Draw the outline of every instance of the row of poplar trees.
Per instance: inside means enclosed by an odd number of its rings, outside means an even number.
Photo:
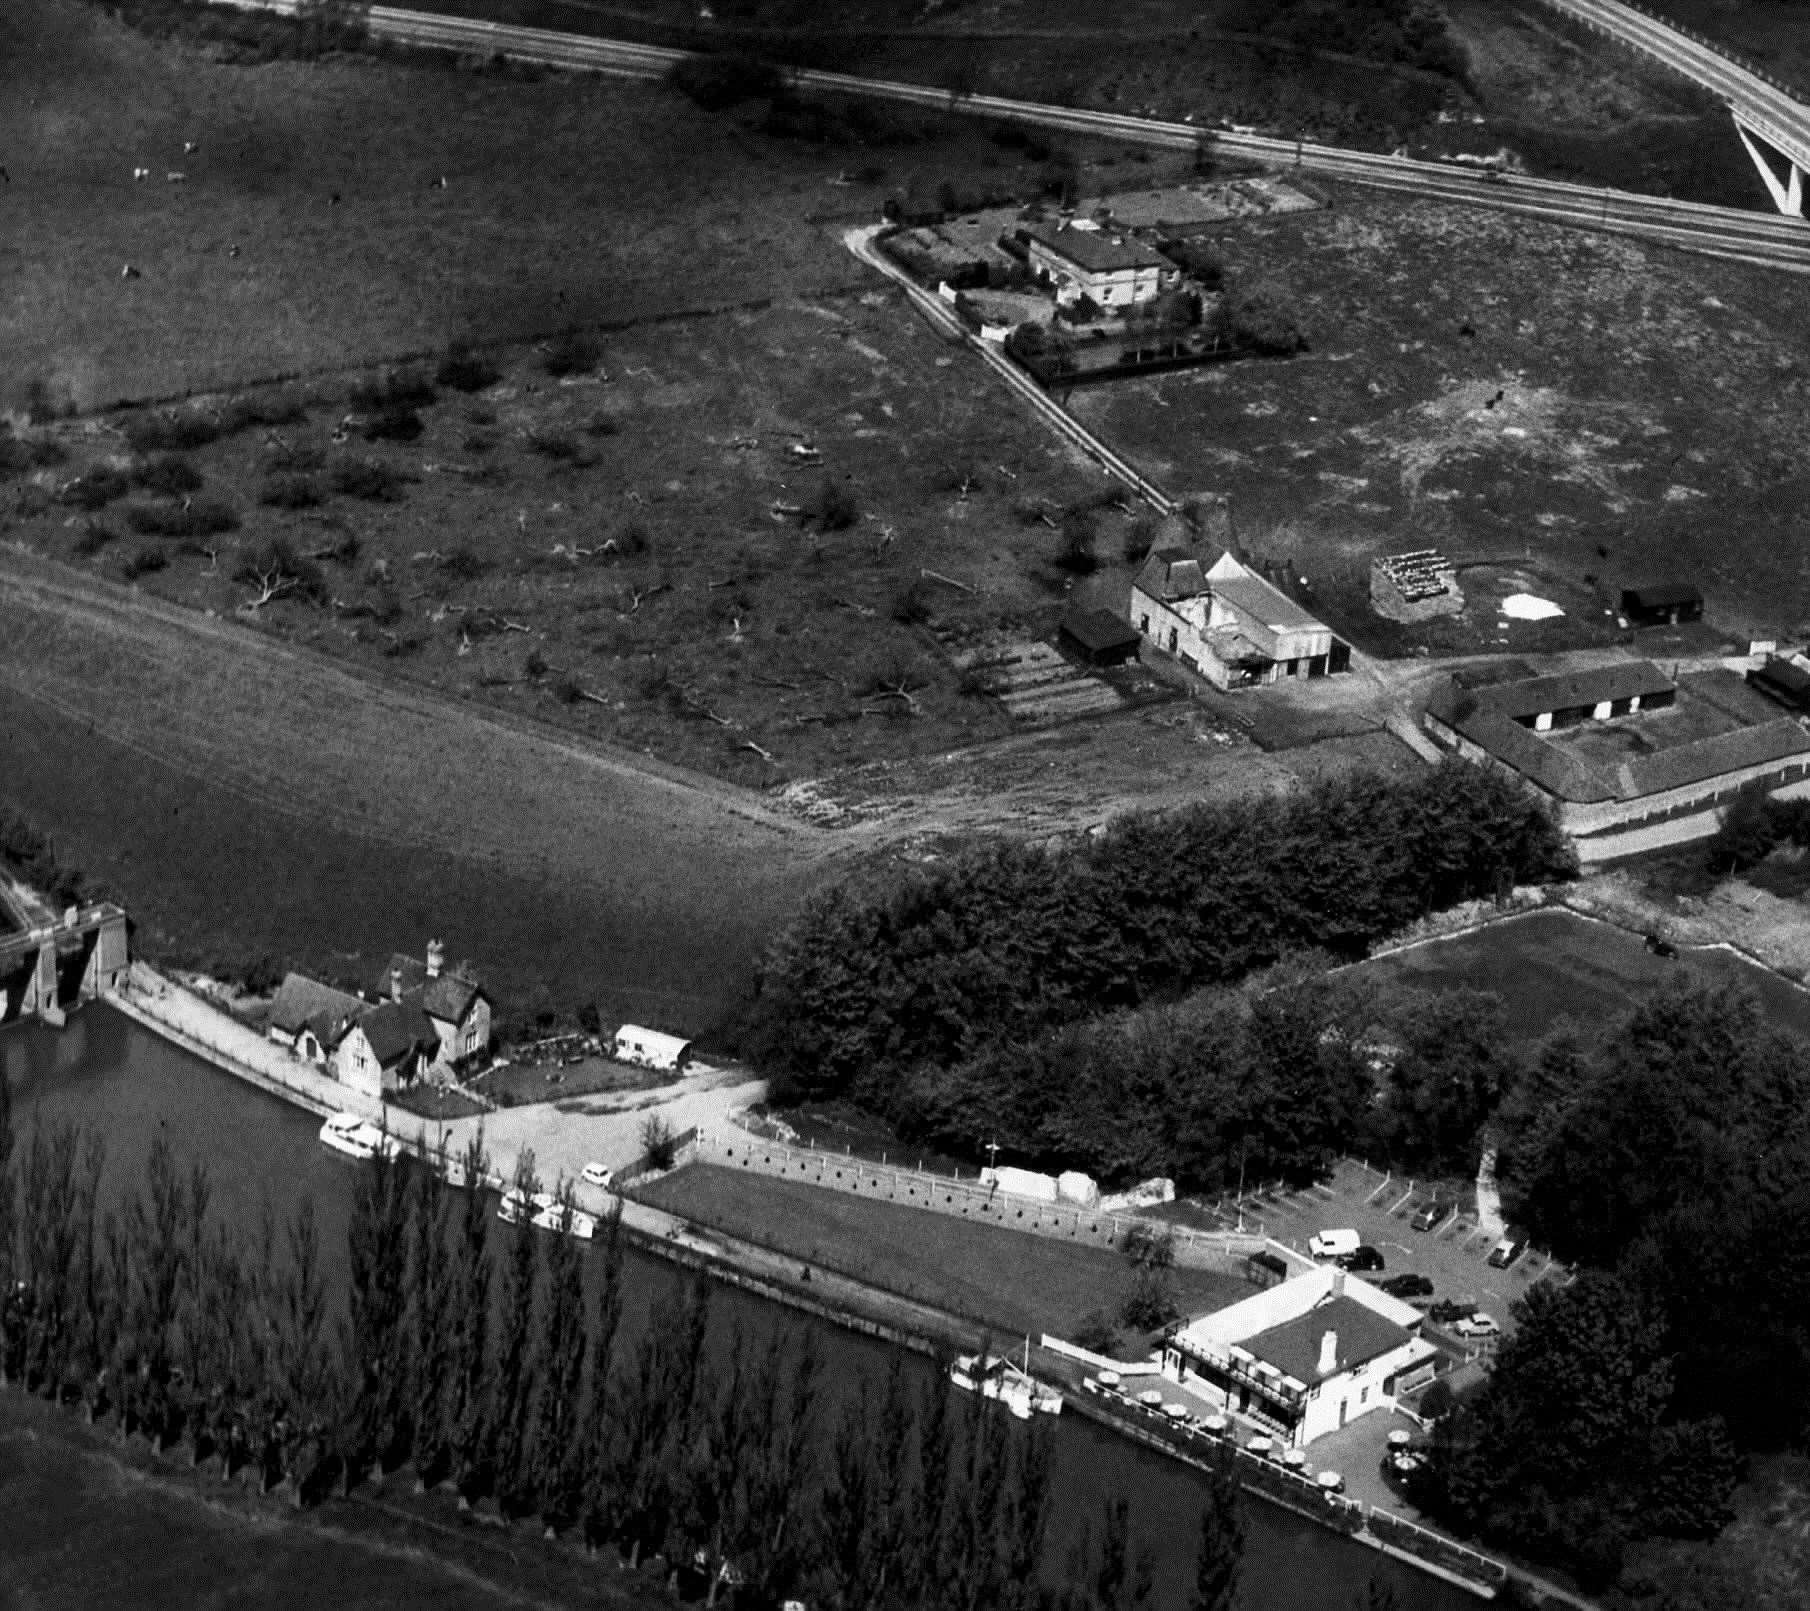
[[[152,1145],[143,1179],[118,1208],[100,1208],[104,1153],[96,1137],[36,1125],[17,1147],[0,1079],[0,1378],[199,1462],[217,1458],[222,1475],[313,1503],[409,1465],[422,1488],[441,1487],[638,1566],[656,1557],[709,1600],[765,1610],[800,1595],[816,1606],[936,1611],[1129,1611],[1152,1604],[1151,1560],[1131,1545],[1128,1506],[1116,1499],[1072,1547],[1062,1590],[1042,1582],[1053,1453],[1047,1426],[1015,1430],[997,1406],[977,1396],[955,1401],[940,1373],[914,1394],[896,1357],[882,1383],[864,1382],[830,1405],[814,1329],[708,1344],[710,1284],[701,1278],[657,1307],[632,1347],[622,1346],[623,1252],[619,1210],[604,1223],[595,1291],[586,1297],[581,1243],[520,1221],[496,1243],[486,1193],[450,1188],[443,1169],[379,1157],[360,1166],[347,1236],[345,1293],[331,1291],[313,1208],[306,1199],[283,1225],[268,1209],[248,1236],[213,1212],[206,1170],[180,1171],[162,1138]],[[1194,1611],[1230,1611],[1236,1590],[1244,1527],[1236,1482],[1223,1472],[1210,1485]],[[485,1178],[481,1144],[463,1157],[467,1180]],[[527,1195],[538,1189],[527,1157],[514,1184]]]

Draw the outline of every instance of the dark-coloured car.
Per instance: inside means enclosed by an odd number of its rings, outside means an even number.
[[[1441,1200],[1425,1205],[1415,1213],[1411,1221],[1411,1228],[1417,1231],[1431,1231],[1441,1224],[1452,1213],[1454,1205],[1447,1201]]]
[[[1369,1245],[1361,1245],[1352,1252],[1339,1257],[1336,1262],[1343,1269],[1355,1272],[1382,1271],[1385,1267],[1385,1260],[1379,1250]]]
[[[1478,1306],[1473,1302],[1458,1302],[1450,1300],[1443,1300],[1430,1306],[1427,1312],[1427,1318],[1437,1324],[1448,1325],[1462,1319],[1466,1319],[1475,1314]]]
[[[1523,1254],[1527,1245],[1526,1238],[1512,1232],[1496,1244],[1488,1256],[1486,1263],[1492,1268],[1507,1268],[1515,1263]]]
[[[1427,1276],[1417,1273],[1403,1273],[1380,1283],[1381,1290],[1393,1296],[1404,1299],[1430,1296],[1434,1290],[1434,1283]]]

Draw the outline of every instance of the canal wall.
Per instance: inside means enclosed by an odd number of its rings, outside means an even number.
[[[1144,1235],[1162,1223],[1141,1217],[1101,1212],[1065,1202],[1049,1202],[1006,1193],[984,1183],[907,1169],[765,1139],[738,1129],[700,1132],[691,1156],[699,1161],[993,1224],[1023,1232],[1104,1248],[1117,1248],[1134,1228]],[[1176,1266],[1224,1271],[1268,1245],[1263,1236],[1231,1232],[1205,1232],[1182,1226],[1165,1226],[1173,1235]]]

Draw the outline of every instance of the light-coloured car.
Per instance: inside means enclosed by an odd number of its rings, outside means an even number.
[[[613,1171],[599,1162],[593,1161],[587,1163],[581,1171],[581,1179],[585,1185],[607,1190],[613,1182]]]
[[[1458,1335],[1468,1337],[1482,1337],[1498,1335],[1501,1328],[1493,1317],[1483,1312],[1478,1312],[1454,1322],[1451,1329]]]
[[[1310,1254],[1317,1259],[1347,1257],[1355,1254],[1361,1245],[1361,1238],[1355,1228],[1324,1229],[1310,1239],[1308,1246]]]

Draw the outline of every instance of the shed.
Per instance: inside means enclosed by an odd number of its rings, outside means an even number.
[[[1761,666],[1747,673],[1747,681],[1757,689],[1791,710],[1810,713],[1810,673],[1792,660],[1777,656],[1769,656]]]
[[[1621,595],[1621,612],[1632,625],[1673,625],[1683,622],[1700,620],[1704,613],[1704,598],[1694,585],[1681,582],[1669,582],[1627,589]]]
[[[1137,657],[1141,640],[1140,634],[1126,621],[1104,609],[1089,608],[1072,610],[1063,621],[1060,630],[1061,645],[1089,666],[1118,665]]]
[[[691,1042],[682,1038],[633,1024],[623,1024],[617,1032],[614,1043],[614,1059],[619,1062],[658,1070],[677,1071],[690,1059]]]

